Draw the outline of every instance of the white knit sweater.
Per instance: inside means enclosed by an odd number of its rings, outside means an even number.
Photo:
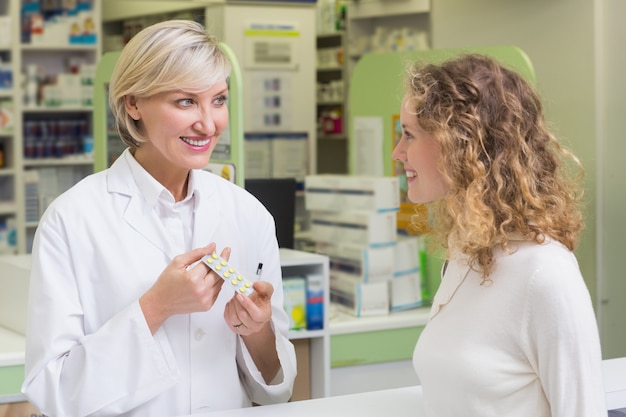
[[[464,259],[456,259],[449,263],[433,302],[429,320],[416,345],[413,362],[422,384],[426,416],[435,417],[606,417],[605,395],[602,382],[601,353],[597,325],[588,290],[583,280],[574,254],[558,243],[550,242],[540,245],[520,241],[514,246],[518,249],[512,254],[496,254],[496,266],[488,281],[481,286],[481,276],[468,267]]]

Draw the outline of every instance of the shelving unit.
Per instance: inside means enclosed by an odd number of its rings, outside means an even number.
[[[0,253],[9,253],[14,252],[18,249],[9,245],[8,238],[8,228],[10,224],[17,225],[18,209],[17,198],[19,193],[18,188],[16,152],[16,142],[15,138],[17,130],[15,103],[18,96],[17,92],[15,72],[17,58],[12,37],[16,31],[13,27],[18,22],[16,10],[18,6],[7,0],[0,0],[0,25],[2,32],[0,39],[0,58],[2,62],[0,81],[0,146],[2,153],[2,163],[0,167],[0,226],[3,236],[0,248]]]
[[[345,56],[346,48],[346,33],[342,31],[317,35],[317,66],[316,70],[317,84],[317,123],[318,127],[317,146],[317,173],[323,173],[344,174],[348,172],[347,122],[347,91],[348,85]]]
[[[349,110],[348,93],[353,68],[363,54],[370,52],[384,52],[406,50],[421,50],[430,48],[430,0],[398,0],[390,3],[380,0],[367,1],[359,0],[352,0],[347,3],[346,30],[327,33],[318,33],[317,38],[317,51],[318,55],[317,78],[318,87],[317,104],[318,135],[317,142],[317,173],[349,174]],[[328,118],[329,113],[336,117]]]
[[[93,68],[101,55],[100,0],[92,0],[77,2],[84,9],[79,13],[68,12],[53,25],[41,23],[42,34],[29,40],[21,31],[26,8],[34,2],[22,0],[0,0],[0,19],[9,17],[1,22],[10,41],[0,47],[0,57],[9,64],[12,80],[12,88],[0,89],[0,101],[4,115],[12,120],[12,129],[0,131],[0,143],[4,149],[5,166],[0,168],[0,225],[14,218],[17,244],[7,252],[29,253],[40,215],[51,200],[79,180],[93,171],[93,158],[85,150],[83,141],[92,135],[92,108],[89,82]],[[36,75],[38,81],[28,84],[26,74],[30,70],[30,77]],[[41,14],[31,10],[37,16],[54,11],[41,9]],[[47,192],[39,195],[38,190]]]
[[[324,279],[324,320],[323,329],[308,331],[290,331],[290,340],[308,339],[310,354],[309,362],[310,376],[311,398],[322,398],[330,395],[330,342],[329,321],[330,307],[329,300],[330,296],[329,287],[329,260],[327,256],[282,248],[280,252],[281,264],[283,277],[292,276],[322,275]]]
[[[392,2],[377,0],[371,1],[353,0],[348,4],[347,13],[347,31],[349,35],[347,41],[349,52],[347,58],[347,70],[350,75],[354,65],[365,52],[386,52],[412,50],[422,50],[431,48],[430,35],[431,31],[430,16],[430,0],[399,0]]]

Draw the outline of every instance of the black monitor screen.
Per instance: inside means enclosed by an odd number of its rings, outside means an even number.
[[[276,227],[276,233],[279,247],[293,249],[294,245],[295,202],[296,182],[295,178],[274,178],[254,179],[245,179],[245,189],[255,196],[268,210],[274,218]]]

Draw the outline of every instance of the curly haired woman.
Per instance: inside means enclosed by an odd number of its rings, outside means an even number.
[[[427,203],[433,241],[445,249],[446,260],[442,272],[442,280],[433,301],[428,322],[416,345],[413,361],[422,385],[426,416],[590,417],[607,416],[602,380],[601,353],[598,331],[591,299],[573,252],[584,223],[580,209],[582,165],[574,155],[563,148],[546,126],[539,95],[527,81],[492,58],[469,53],[437,65],[411,65],[406,78],[406,93],[401,107],[402,136],[392,156],[404,165],[408,181],[408,196],[414,203]]]

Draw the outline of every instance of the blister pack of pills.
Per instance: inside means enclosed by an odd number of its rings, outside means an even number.
[[[208,267],[219,275],[225,282],[228,285],[237,292],[246,295],[250,295],[254,290],[252,284],[252,282],[247,279],[233,267],[224,259],[219,256],[215,251],[212,254],[204,256],[202,260]]]

